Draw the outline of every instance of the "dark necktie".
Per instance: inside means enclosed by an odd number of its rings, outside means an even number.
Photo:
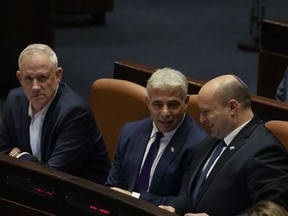
[[[160,140],[163,136],[163,133],[159,132],[156,133],[156,137],[155,139],[151,145],[142,168],[141,172],[139,176],[137,185],[135,190],[136,192],[147,191],[149,183],[150,173],[152,165],[157,155],[159,147]]]
[[[192,195],[192,203],[194,206],[197,201],[197,198],[200,191],[205,180],[206,180],[206,176],[211,167],[215,160],[220,154],[224,146],[226,146],[226,143],[223,141],[225,140],[219,140],[214,152],[210,158],[210,159],[205,168],[202,172],[194,188]]]

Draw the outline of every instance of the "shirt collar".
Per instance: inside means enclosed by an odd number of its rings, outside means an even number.
[[[227,135],[224,139],[224,140],[227,145],[229,145],[235,137],[241,130],[241,129],[247,125],[251,120],[251,119],[247,121],[237,128],[235,129]]]

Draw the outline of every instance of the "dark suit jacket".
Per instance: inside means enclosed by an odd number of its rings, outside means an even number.
[[[57,93],[46,114],[43,124],[41,142],[41,163],[37,158],[27,154],[21,156],[20,159],[28,160],[33,162],[45,164],[48,167],[79,176],[99,183],[104,184],[110,168],[107,152],[101,135],[97,127],[93,116],[87,103],[70,88],[65,83],[60,83]],[[28,152],[32,154],[30,145],[29,128],[31,119],[28,114],[29,102],[23,92],[22,87],[11,90],[7,98],[0,126],[0,152],[8,154],[13,147],[19,147],[22,152]]]
[[[156,168],[150,187],[150,193],[145,192],[141,192],[140,198],[156,205],[162,204],[166,204],[172,200],[176,196],[188,185],[188,173],[192,156],[193,153],[197,146],[208,134],[190,117],[187,114],[184,120],[172,138],[164,152]],[[150,117],[136,122],[126,124],[122,129],[115,156],[112,167],[107,180],[106,185],[119,187],[128,190],[132,192],[135,186],[142,160],[152,129],[152,120]],[[173,146],[174,151],[170,151]]]
[[[283,206],[288,206],[288,155],[287,151],[272,134],[271,132],[264,127],[255,116],[237,135],[223,153],[212,170],[210,174],[204,183],[203,188],[199,195],[199,201],[192,206],[191,196],[193,188],[205,162],[215,147],[216,139],[209,136],[200,146],[192,160],[191,175],[188,190],[179,196],[172,205],[176,207],[177,213],[182,214],[189,212],[198,213],[204,212],[212,216],[230,216],[239,214],[256,203],[262,200],[271,200]]]
[[[288,102],[288,66],[287,69],[285,71],[284,75],[277,88],[275,96],[275,99],[283,102]]]

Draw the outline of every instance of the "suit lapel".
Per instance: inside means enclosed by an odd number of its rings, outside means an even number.
[[[196,171],[192,171],[193,173],[190,184],[191,184],[191,193],[193,190],[193,188],[201,174],[204,166],[206,162],[211,155],[217,144],[217,139],[213,138],[212,137],[212,141],[211,138],[206,142],[205,143],[209,145],[208,150],[207,152],[206,148],[202,148],[202,152],[197,153],[197,154],[200,158],[200,161],[195,168],[192,169]],[[203,144],[204,146],[204,143]]]
[[[50,112],[48,113],[47,111],[47,113],[44,120],[42,129],[41,140],[41,161],[46,162],[47,162],[46,158],[46,154],[44,153],[48,153],[47,144],[47,142],[45,142],[47,135],[48,137],[47,133],[52,130],[48,130],[50,123],[53,119],[53,115],[51,114],[54,112]],[[49,108],[50,110],[50,107]]]
[[[32,153],[31,147],[30,144],[30,132],[29,130],[30,126],[31,118],[28,114],[28,109],[29,105],[28,103],[25,109],[24,105],[21,110],[21,128],[22,132],[21,133],[23,137],[22,138],[22,143],[20,144],[20,148],[23,152],[27,152]]]
[[[41,159],[43,162],[47,162],[46,155],[45,153],[50,153],[48,150],[47,142],[45,142],[47,136],[49,136],[48,132],[51,131],[51,127],[49,131],[50,124],[52,121],[54,116],[55,110],[56,105],[59,99],[62,94],[63,90],[65,87],[63,83],[59,84],[57,92],[54,98],[47,111],[43,124],[41,138]]]
[[[150,192],[157,191],[158,186],[159,187],[163,176],[166,171],[167,168],[176,156],[180,150],[183,144],[184,138],[186,137],[182,137],[181,140],[175,141],[180,138],[174,138],[176,134],[175,134],[173,138],[171,139],[163,153],[160,160],[159,161],[154,172],[153,178],[151,184]]]
[[[217,141],[218,140],[210,136],[208,136],[201,144],[199,148],[194,155],[192,162],[191,171],[191,176],[189,181],[187,193],[188,193],[187,198],[188,196],[188,203],[192,203],[192,198],[191,196],[196,183],[201,174],[203,166],[209,157],[212,153],[215,147]],[[195,207],[196,205],[194,204],[192,205],[188,205],[188,207],[192,207],[191,206]],[[189,209],[192,211],[193,211],[193,209]]]
[[[157,191],[157,190],[161,183],[162,178],[167,168],[176,156],[181,149],[184,144],[185,140],[186,140],[187,132],[184,128],[188,127],[187,124],[188,124],[188,120],[187,115],[184,120],[177,130],[168,144],[161,157],[156,167],[150,187],[150,192]]]
[[[152,128],[152,126],[151,121],[146,129],[143,129],[143,133],[135,138],[136,147],[135,145],[134,147],[138,149],[134,151],[133,152],[134,156],[132,156],[138,159],[132,164],[131,165],[130,173],[133,174],[130,176],[131,180],[131,182],[130,187],[134,187],[129,189],[132,190],[134,190],[134,188],[137,182],[138,176],[138,174],[140,170],[142,162],[146,148],[147,144],[149,140]],[[135,172],[136,174],[136,175],[134,174]]]

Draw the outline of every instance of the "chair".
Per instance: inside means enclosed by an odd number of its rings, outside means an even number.
[[[103,78],[97,80],[93,83],[89,97],[89,102],[93,112],[95,119],[104,139],[110,160],[111,163],[113,161],[115,150],[117,143],[120,130],[125,123],[142,119],[149,116],[150,114],[145,101],[146,88],[136,83],[125,80],[117,79]],[[187,109],[187,113],[193,117],[202,127],[208,131],[208,127],[200,123],[200,111],[197,104],[198,95],[194,94],[190,96]]]
[[[198,94],[191,94],[189,100],[187,109],[187,113],[197,121],[197,123],[209,133],[208,125],[207,127],[206,124],[202,124],[200,121],[200,110],[198,106]]]
[[[277,138],[286,148],[288,151],[288,121],[275,120],[271,120],[267,122],[266,121],[265,126],[266,128],[272,131],[272,132]]]
[[[149,116],[149,111],[145,102],[146,88],[135,83],[129,81],[117,79],[102,78],[95,81],[92,85],[91,91],[89,97],[89,102],[93,112],[95,119],[104,139],[108,153],[110,161],[111,163],[113,161],[115,149],[116,147],[120,130],[123,125],[124,124],[131,121],[135,121]]]

